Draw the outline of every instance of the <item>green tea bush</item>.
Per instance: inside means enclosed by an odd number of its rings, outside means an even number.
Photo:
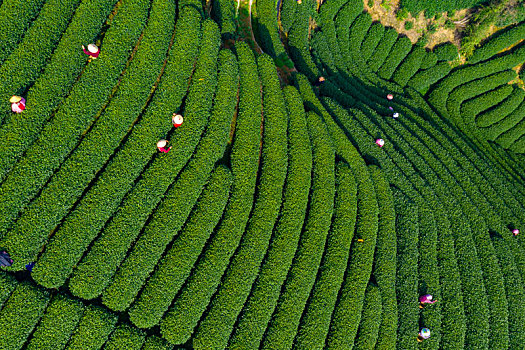
[[[222,280],[218,290],[208,309],[208,313],[201,322],[194,337],[193,343],[195,347],[210,348],[221,348],[226,346],[236,320],[250,292],[252,285],[256,278],[262,261],[266,253],[272,233],[281,205],[283,189],[288,163],[286,148],[287,140],[286,136],[288,120],[288,116],[277,74],[273,61],[268,55],[260,55],[257,61],[263,89],[263,131],[260,173],[258,179],[257,191],[253,209],[241,242]]]
[[[362,14],[363,6],[362,2],[356,1],[349,1],[340,10],[335,18],[335,32],[337,39],[338,47],[340,51],[342,61],[340,63],[343,67],[347,68],[352,65],[351,60],[352,55],[349,46],[350,26],[351,28],[353,22],[361,15],[362,15],[363,20],[366,16],[371,17],[367,14]],[[360,36],[366,34],[361,32],[360,32]]]
[[[38,288],[27,282],[19,282],[16,286],[9,298],[4,304],[3,308],[0,311],[0,321],[3,326],[0,329],[0,337],[3,350],[20,350],[43,315],[49,300],[49,292]]]
[[[163,339],[155,336],[149,336],[144,343],[142,350],[169,350],[173,349],[174,346]]]
[[[14,276],[8,274],[2,271],[1,273],[0,271],[0,309],[1,311],[3,305],[15,288],[17,284],[17,282]]]
[[[287,109],[289,114],[288,125],[288,172],[283,192],[283,201],[280,215],[273,234],[268,251],[250,295],[246,302],[228,346],[232,348],[242,347],[251,348],[259,345],[275,308],[284,282],[294,256],[304,222],[310,189],[311,182],[312,152],[308,135],[306,119],[301,97],[295,88],[288,86],[283,89]]]
[[[80,2],[80,0],[48,0],[38,11],[39,15],[32,24],[25,34],[22,41],[4,62],[0,67],[0,79],[3,83],[0,87],[0,100],[7,102],[12,95],[21,95],[40,75],[62,34],[67,27],[71,18]],[[6,108],[8,104],[4,102],[4,106],[0,111],[0,123],[5,117]],[[29,16],[33,11],[29,8],[19,7],[18,10],[29,10]],[[2,22],[3,29],[7,30],[11,29],[9,25],[6,27],[6,22]]]
[[[426,305],[421,312],[420,323],[425,327],[430,329],[432,333],[431,338],[425,341],[425,349],[438,349],[441,338],[441,306],[442,302],[441,297],[440,279],[437,248],[438,242],[438,230],[432,210],[427,207],[420,207],[418,212],[419,226],[418,248],[419,252],[418,272],[418,295],[430,294],[437,303],[430,305]]]
[[[275,58],[285,53],[283,44],[281,43],[278,24],[278,15],[275,0],[256,0],[255,6],[256,8],[257,16],[252,20],[257,27],[255,31],[257,35],[258,43],[265,52],[273,58]]]
[[[28,1],[12,0],[6,0],[1,2],[0,11],[0,23],[2,23],[2,28],[0,31],[0,65],[5,61],[23,38],[26,32],[37,15],[45,2],[45,0],[32,0]]]
[[[331,220],[334,203],[335,185],[334,163],[335,159],[333,147],[325,126],[313,112],[309,112],[307,116],[308,130],[312,146],[313,156],[312,179],[312,187],[309,204],[309,209],[294,260],[290,269],[280,297],[262,344],[262,349],[291,349],[294,341],[302,314],[315,281],[320,265]]]
[[[457,10],[461,9],[470,8],[481,3],[481,0],[463,0],[459,1],[453,0],[443,0],[436,2],[429,0],[402,0],[401,3],[402,8],[404,8],[409,12],[415,16],[422,11],[425,11],[425,15],[428,19],[438,13]]]
[[[80,321],[65,350],[97,350],[102,348],[115,328],[117,323],[118,318],[117,315],[113,314],[98,306],[87,306]]]
[[[505,284],[506,296],[508,301],[509,329],[509,348],[518,348],[525,342],[525,333],[523,328],[519,326],[525,322],[525,291],[522,278],[515,260],[508,243],[501,238],[495,237],[492,240],[499,262],[504,279]]]
[[[406,86],[409,80],[416,74],[420,67],[422,62],[427,56],[425,49],[418,45],[412,46],[412,51],[410,52],[396,69],[392,76],[392,80],[401,86]]]
[[[37,282],[47,287],[58,287],[64,283],[90,243],[118,207],[126,193],[133,187],[135,181],[156,151],[155,143],[169,131],[173,126],[168,122],[174,109],[178,109],[187,90],[195,59],[197,55],[201,32],[200,25],[200,14],[189,6],[182,11],[177,22],[174,41],[163,76],[145,114],[134,128],[125,143],[108,164],[104,171],[86,193],[51,239],[36,265],[32,275]],[[92,208],[99,208],[95,212]]]
[[[497,105],[511,95],[514,89],[511,85],[504,85],[492,90],[487,92],[482,95],[477,96],[464,102],[461,106],[461,115],[463,119],[471,118],[469,119],[475,118],[477,123],[477,116],[482,112],[487,110],[492,107]],[[479,126],[484,125],[486,126],[491,125],[482,120]]]
[[[232,179],[230,170],[223,166],[219,166],[211,176],[207,185],[203,191],[192,213],[184,227],[165,256],[161,259],[155,271],[150,277],[139,296],[128,312],[133,323],[139,327],[144,328],[151,327],[159,323],[164,313],[168,310],[171,303],[189,275],[213,230],[219,221],[227,202]]]
[[[392,193],[389,184],[384,175],[377,166],[369,166],[370,174],[373,182],[379,208],[379,222],[376,249],[374,258],[373,275],[380,290],[382,306],[381,325],[380,324],[381,336],[376,340],[375,349],[391,349],[395,347],[397,336],[397,327],[398,321],[396,291],[396,284],[397,255],[395,222],[396,218]]]
[[[109,339],[104,346],[104,350],[119,350],[124,349],[135,350],[139,350],[141,349],[145,339],[145,334],[141,331],[136,328],[133,328],[125,324],[121,324],[114,331]]]
[[[384,337],[383,332],[379,333],[382,320],[382,302],[380,290],[376,285],[369,284],[366,289],[362,315],[355,343],[355,350],[373,349],[376,347],[379,336]]]
[[[72,20],[53,53],[43,72],[27,92],[27,105],[23,113],[15,115],[9,111],[10,116],[9,121],[0,126],[0,154],[4,154],[0,159],[0,179],[4,178],[7,173],[37,137],[48,119],[52,116],[55,109],[69,93],[78,76],[84,68],[87,57],[82,51],[80,45],[93,42],[117,0],[97,0],[81,3],[76,10]]]
[[[499,144],[504,148],[508,148],[518,139],[525,134],[525,121],[523,118],[525,111],[525,102],[522,102],[522,104],[508,116],[503,120],[495,125],[487,129],[486,133],[494,133],[491,135],[496,135],[499,131],[500,133],[494,141]],[[505,131],[501,131],[505,129]]]
[[[80,137],[106,102],[126,65],[129,55],[141,33],[148,13],[149,1],[144,0],[134,3],[124,4],[114,19],[111,27],[105,37],[106,47],[99,57],[85,70],[80,79],[64,102],[60,110],[56,112],[52,121],[47,124],[37,140],[10,172],[0,188],[0,197],[3,203],[1,211],[0,234],[8,228],[24,206],[32,199],[77,144]],[[32,261],[47,238],[48,231],[33,234],[23,233],[21,238],[17,231],[10,231],[1,241],[12,253],[15,269],[20,269],[25,265],[24,261]]]
[[[384,33],[383,37],[370,57],[367,62],[369,66],[372,71],[377,72],[384,63],[388,56],[392,48],[396,42],[398,37],[398,34],[396,30],[391,28],[387,28]]]
[[[371,25],[363,41],[361,46],[360,53],[364,60],[368,60],[378,45],[381,41],[385,32],[385,27],[380,23],[376,22]]]
[[[236,32],[237,27],[236,18],[236,4],[234,1],[224,0],[218,0],[213,2],[212,9],[212,16],[219,26],[221,30],[221,34],[223,39],[233,39]]]
[[[412,44],[409,38],[403,36],[398,39],[392,48],[384,63],[381,66],[378,72],[379,76],[385,79],[391,79],[394,72],[399,65],[405,58],[409,53],[412,48]]]
[[[478,62],[486,60],[519,41],[522,40],[525,35],[525,22],[522,22],[516,25],[506,28],[497,32],[486,40],[481,46],[477,48],[468,60],[469,64],[474,64]]]
[[[295,344],[298,348],[307,349],[322,348],[329,330],[331,316],[338,298],[338,293],[343,281],[348,260],[357,217],[357,186],[354,175],[346,164],[340,162],[336,167],[336,193],[332,224],[327,240],[320,270],[302,317]]]
[[[492,126],[505,118],[515,110],[523,101],[525,97],[525,91],[515,85],[510,95],[493,108],[484,111],[476,115],[475,120],[478,127],[482,128],[486,128]],[[499,134],[491,135],[490,139],[492,140],[496,138]]]
[[[84,305],[79,301],[60,294],[56,294],[49,303],[44,314],[26,347],[29,350],[45,350],[64,349],[70,338],[77,326],[84,310]]]
[[[358,16],[352,24],[350,28],[350,32],[348,44],[351,52],[359,52],[363,44],[364,39],[368,32],[372,24],[372,20],[371,16],[367,13],[363,13]]]
[[[103,247],[107,245],[106,236],[112,244],[108,244],[115,251],[109,250],[115,257],[104,273],[108,275],[116,273],[102,295],[103,303],[113,310],[123,311],[132,303],[148,275],[152,272],[165,249],[190,212],[212,170],[215,162],[223,152],[220,148],[211,150],[212,145],[225,147],[228,134],[222,123],[215,129],[215,119],[209,123],[213,98],[217,84],[217,64],[220,41],[220,32],[218,26],[212,20],[204,20],[202,27],[203,33],[200,51],[184,108],[185,124],[179,127],[171,144],[175,152],[156,157],[142,174],[141,178],[125,199],[105,229],[100,239]],[[190,162],[173,187],[169,187],[192,156],[203,162]],[[97,259],[95,254],[90,264],[101,266],[99,260],[105,253],[101,253]],[[140,236],[124,261],[125,253],[139,234]],[[121,232],[125,232],[126,239],[115,239]],[[112,278],[108,278],[99,284],[106,285]],[[201,137],[208,123],[207,136]],[[174,221],[175,217],[179,217],[180,222]],[[143,228],[149,217],[149,224]],[[213,158],[214,150],[218,156]],[[176,223],[180,226],[170,226]],[[162,203],[157,207],[162,198]]]
[[[436,65],[438,60],[436,55],[434,52],[425,50],[426,51],[426,55],[421,64],[420,69],[421,70],[425,70],[430,68]]]
[[[13,232],[22,232],[26,235],[31,234],[45,235],[60,223],[74,204],[82,195],[84,190],[107,161],[119,145],[131,126],[146,104],[151,89],[160,74],[170,41],[175,17],[175,6],[173,2],[156,0],[153,4],[148,23],[139,46],[130,65],[123,76],[118,90],[110,103],[78,146],[62,165],[42,191],[22,214],[13,228]]]
[[[245,228],[253,205],[259,159],[259,150],[261,139],[261,117],[262,109],[261,86],[253,53],[246,43],[237,43],[236,49],[239,65],[240,81],[238,115],[236,120],[233,147],[231,151],[231,170],[234,178],[230,198],[225,210],[220,224],[188,280],[161,323],[161,333],[170,343],[181,344],[188,340],[216,290],[227,267],[231,257],[235,252]]]
[[[281,0],[280,20],[282,29],[284,33],[288,33],[290,29],[293,25],[296,19],[296,14],[298,10],[299,5],[296,0]]]
[[[290,30],[288,34],[288,52],[290,57],[293,61],[296,68],[308,76],[311,81],[317,80],[319,72],[315,64],[312,60],[309,49],[309,42],[308,38],[309,34],[309,14],[304,6],[299,8],[296,14],[297,18]]]

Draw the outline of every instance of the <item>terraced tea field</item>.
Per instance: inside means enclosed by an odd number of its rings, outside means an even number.
[[[451,68],[458,51],[451,43],[438,46],[431,51],[372,20],[360,0],[281,0],[256,0],[251,3],[253,34],[263,53],[256,52],[238,34],[235,1],[160,0],[2,0],[0,4],[0,249],[8,253],[13,265],[0,268],[0,350],[179,349],[522,349],[525,343],[525,157],[525,93],[516,68],[525,62],[525,22],[503,29],[486,40],[465,64]],[[9,101],[14,94],[28,101],[22,113],[13,113]],[[81,46],[95,43],[101,55],[91,60]],[[420,308],[418,297],[430,293],[437,302]],[[171,150],[159,153],[156,143],[168,139]],[[418,342],[418,331],[428,327],[431,337]],[[180,128],[172,124],[173,113],[185,117]]]

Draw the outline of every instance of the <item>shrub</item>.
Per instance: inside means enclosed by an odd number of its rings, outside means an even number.
[[[359,53],[361,48],[363,44],[364,39],[368,32],[372,24],[372,20],[371,16],[367,13],[363,13],[357,17],[350,28],[350,32],[348,44],[349,48],[353,55]]]
[[[377,343],[379,336],[379,332],[382,320],[381,316],[382,308],[382,303],[380,290],[376,285],[369,284],[366,289],[363,307],[363,312],[361,318],[361,322],[359,326],[357,337],[355,343],[355,350],[368,349],[374,349]],[[385,336],[381,331],[381,337]]]
[[[213,159],[214,152],[209,150],[212,145],[225,147],[227,136],[227,126],[221,125],[216,129],[219,136],[215,135],[214,120],[208,125],[213,98],[217,84],[217,62],[220,43],[220,32],[218,26],[212,20],[205,20],[202,27],[203,33],[200,51],[195,70],[185,103],[184,114],[186,118],[185,124],[178,129],[171,145],[176,151],[163,156],[158,156],[153,160],[131,192],[127,196],[105,229],[100,239],[101,247],[107,246],[106,236],[112,242],[118,242],[119,233],[124,232],[126,238],[119,241],[121,245],[109,244],[114,250],[109,250],[118,260],[111,261],[106,258],[108,264],[104,274],[110,275],[115,274],[111,282],[102,295],[103,303],[113,310],[123,311],[131,304],[147,277],[153,270],[165,249],[190,212],[213,168],[214,162],[224,151],[219,148],[215,149],[217,156]],[[184,176],[180,175],[176,184],[169,188],[195,151],[196,159],[202,157],[203,162],[196,163],[190,162]],[[89,266],[101,266],[100,259],[107,250],[103,248],[101,255],[93,254],[93,259],[87,265],[88,274],[93,273]],[[126,258],[122,261],[134,240],[141,234]],[[179,227],[173,226],[176,216],[180,217]],[[112,279],[109,277],[99,284],[105,286]],[[207,124],[208,130],[205,137],[200,139]],[[140,232],[149,217],[149,224]],[[203,145],[197,146],[201,140]],[[194,191],[186,190],[193,187]],[[157,207],[163,197],[163,202]]]
[[[450,0],[442,0],[437,2],[430,0],[402,0],[401,6],[406,9],[413,14],[417,14],[422,11],[425,11],[425,15],[431,17],[437,13],[457,10],[465,8],[470,8],[482,2],[481,0],[464,0],[460,1]]]
[[[68,97],[62,104],[62,108],[56,112],[52,121],[47,124],[37,140],[11,171],[0,187],[0,197],[3,204],[1,211],[0,234],[10,226],[21,210],[36,194],[77,144],[80,137],[106,102],[128,60],[129,54],[141,33],[149,9],[149,1],[125,4],[119,11],[105,37],[105,50],[101,52],[101,56],[86,69]],[[27,261],[32,261],[47,238],[48,231],[31,234],[11,231],[0,240],[12,253],[14,270],[23,268]]]
[[[391,28],[387,28],[384,34],[382,39],[379,44],[373,52],[373,53],[368,60],[368,65],[372,71],[377,72],[383,64],[387,58],[392,48],[397,40],[398,35],[396,31]]]
[[[257,17],[253,19],[257,28],[256,30],[258,42],[265,53],[269,54],[273,58],[275,58],[286,52],[281,42],[278,25],[278,15],[275,1],[271,0],[257,0],[255,5],[257,12]]]
[[[22,114],[14,115],[0,127],[0,155],[0,180],[4,178],[6,174],[38,136],[46,121],[51,118],[56,108],[69,93],[78,76],[85,66],[87,57],[80,48],[80,44],[92,42],[111,11],[116,0],[97,0],[81,3],[76,10],[72,20],[53,53],[43,72],[27,92],[27,108]],[[24,4],[30,1],[19,1]]]
[[[419,252],[418,271],[419,269],[418,277],[419,281],[418,286],[418,295],[431,294],[437,302],[431,306],[429,304],[421,310],[421,315],[420,324],[425,327],[430,329],[432,333],[431,338],[425,341],[425,349],[438,349],[441,338],[441,306],[442,302],[441,297],[439,266],[437,257],[438,235],[438,231],[432,210],[426,207],[419,208],[419,231],[418,246]]]
[[[104,346],[104,350],[119,350],[124,349],[135,350],[139,350],[141,349],[145,339],[145,334],[141,331],[137,329],[124,324],[120,324],[114,331],[109,339]]]
[[[233,39],[237,29],[236,16],[236,7],[234,1],[224,0],[218,0],[213,2],[212,9],[212,14],[213,18],[217,23],[221,29],[222,39]]]
[[[12,95],[21,95],[27,88],[33,84],[40,74],[53,50],[60,39],[62,33],[67,27],[72,16],[81,0],[49,0],[40,8],[38,16],[24,35],[24,39],[3,63],[0,67],[0,81],[2,81],[0,88],[0,100],[7,102]],[[8,104],[4,102],[3,107],[0,111],[0,123],[5,118]],[[1,29],[12,29],[8,26]],[[18,8],[32,11],[27,8]],[[6,22],[2,22],[4,27]]]
[[[161,338],[155,336],[151,336],[146,339],[146,340],[142,349],[143,350],[169,350],[173,349],[173,345],[170,344],[165,340]]]
[[[19,43],[44,4],[46,0],[32,0],[28,1],[10,0],[5,0],[1,3],[0,12],[0,23],[2,23],[2,28],[0,31],[0,65],[6,60]]]
[[[506,297],[508,301],[509,329],[509,348],[519,348],[525,341],[525,333],[523,329],[520,325],[524,324],[525,320],[525,292],[520,274],[514,257],[508,244],[503,238],[493,237],[492,242],[494,246],[505,283]]]
[[[46,186],[23,213],[14,226],[12,232],[17,233],[22,232],[26,235],[30,232],[34,235],[45,235],[58,225],[74,204],[82,195],[84,190],[111,156],[127,132],[146,104],[152,87],[159,76],[171,38],[170,32],[173,27],[175,14],[175,7],[173,2],[156,0],[153,5],[149,22],[139,46],[130,65],[123,76],[118,90],[103,114],[98,119],[93,127],[84,137],[82,141],[69,157],[65,161]]]
[[[280,13],[280,19],[282,28],[284,33],[288,33],[290,29],[293,25],[296,19],[296,14],[298,10],[299,5],[296,0],[281,0],[282,5]]]
[[[401,8],[396,11],[396,19],[400,21],[401,21],[405,20],[408,16],[409,14],[409,10],[408,12],[405,8]]]
[[[372,179],[377,197],[379,220],[376,249],[374,258],[373,275],[380,290],[382,306],[381,325],[380,323],[381,334],[375,345],[375,349],[393,349],[396,345],[398,317],[397,310],[396,287],[396,273],[397,255],[395,222],[396,218],[393,199],[389,184],[384,175],[377,166],[369,166],[370,174]]]
[[[504,148],[508,148],[518,139],[525,133],[525,121],[523,118],[525,111],[525,102],[523,102],[512,113],[499,123],[488,129],[488,132],[494,132],[495,135],[499,130],[507,129],[499,134],[495,140],[495,142],[499,144]],[[501,129],[496,131],[493,128]]]
[[[29,350],[64,349],[71,336],[78,324],[84,310],[84,306],[80,301],[72,299],[61,294],[56,294],[52,299],[48,306],[33,335],[26,348]]]
[[[439,81],[448,74],[452,70],[448,62],[440,62],[432,67],[418,72],[409,80],[407,84],[415,89],[419,92],[424,95],[428,91],[429,87]]]
[[[457,58],[458,56],[458,51],[456,47],[456,46],[449,42],[446,42],[446,43],[438,45],[433,48],[433,52],[437,55],[438,61],[451,61]]]
[[[493,108],[484,111],[476,115],[475,120],[478,127],[482,128],[493,127],[497,123],[502,120],[510,114],[523,102],[525,95],[525,91],[522,89],[515,86],[510,95]],[[490,140],[494,140],[500,133],[491,135]],[[493,132],[497,132],[496,130]]]
[[[379,76],[385,79],[390,79],[396,69],[403,60],[409,53],[412,48],[412,43],[408,38],[403,36],[399,38],[392,48],[392,49],[385,61],[378,71]]]
[[[426,56],[426,52],[424,48],[420,46],[416,45],[412,47],[412,51],[410,52],[396,69],[392,77],[393,81],[402,86],[406,86],[411,77],[418,71],[423,60]]]
[[[255,190],[261,138],[261,87],[253,54],[250,48],[244,43],[238,43],[236,48],[239,65],[240,79],[239,102],[233,145],[231,153],[231,167],[234,178],[229,201],[224,212],[222,220],[213,237],[185,285],[161,323],[162,336],[172,343],[178,344],[186,342],[191,335],[214,293],[228,264],[238,245],[243,233],[251,211]]]
[[[283,188],[288,164],[286,149],[287,140],[286,135],[288,120],[288,116],[275,67],[270,57],[266,55],[260,55],[257,61],[263,89],[263,135],[262,142],[261,167],[258,181],[257,194],[247,227],[239,247],[232,259],[217,292],[208,309],[208,313],[201,322],[192,342],[195,347],[208,348],[221,348],[226,346],[236,320],[250,292],[253,283],[258,273],[260,265],[266,253],[274,226],[281,206]]]
[[[430,68],[436,65],[437,61],[437,57],[435,53],[434,52],[425,50],[426,51],[426,55],[424,59],[422,61],[421,65],[419,69],[421,70],[425,70]]]
[[[525,35],[525,22],[522,22],[514,26],[506,28],[497,32],[484,42],[481,46],[476,49],[468,60],[469,63],[474,64],[478,62],[483,61],[493,56],[519,41],[522,40]]]
[[[8,274],[2,271],[1,273],[0,271],[0,309],[1,311],[3,305],[15,288],[16,288],[17,282],[14,276]]]
[[[173,244],[159,263],[155,271],[150,277],[139,296],[129,311],[131,321],[139,327],[144,328],[151,327],[159,323],[164,313],[168,310],[171,303],[187,278],[201,253],[214,228],[217,224],[226,205],[232,180],[230,171],[225,167],[219,166],[211,176],[206,187],[202,192],[197,203],[184,227],[175,240]]]
[[[300,96],[296,89],[288,86],[284,88],[284,96],[289,115],[288,126],[288,156],[289,160],[288,173],[284,189],[283,202],[279,219],[276,225],[267,255],[262,265],[255,284],[239,318],[239,322],[229,342],[229,348],[258,346],[277,303],[283,282],[292,263],[304,222],[310,189],[311,181],[312,156],[310,142],[307,132],[307,127],[304,110]]]
[[[346,164],[340,162],[336,168],[336,196],[331,229],[328,235],[326,246],[321,265],[317,278],[302,317],[300,326],[294,343],[298,348],[309,349],[323,348],[329,329],[331,316],[337,302],[339,290],[343,282],[345,271],[348,263],[349,255],[357,217],[357,186],[354,175]]]
[[[312,179],[312,187],[309,204],[309,209],[296,253],[277,305],[268,328],[262,345],[262,349],[287,349],[292,347],[303,311],[309,295],[316,280],[316,276],[320,265],[331,220],[334,203],[335,188],[334,159],[334,150],[325,126],[313,112],[309,112],[307,116],[308,130],[312,146],[313,156]]]
[[[180,105],[187,90],[200,40],[200,15],[192,7],[182,10],[175,32],[175,38],[164,73],[157,90],[144,116],[134,128],[123,146],[112,159],[98,179],[90,188],[51,239],[36,265],[32,275],[37,282],[47,287],[57,287],[62,285],[82,256],[85,250],[120,204],[124,196],[133,186],[135,180],[156,151],[155,142],[173,127],[167,120]],[[92,208],[99,208],[95,212]]]
[[[360,53],[364,60],[368,60],[382,39],[385,32],[385,27],[380,23],[376,22],[371,25],[363,41],[361,46]]]
[[[90,305],[86,307],[83,315],[79,323],[66,348],[68,350],[98,350],[105,344],[117,323],[118,316],[110,313],[100,307]]]
[[[309,34],[309,16],[305,7],[303,6],[299,8],[296,15],[297,17],[288,34],[288,51],[291,59],[292,59],[297,70],[307,75],[311,81],[317,80],[319,73],[317,68],[310,55],[308,38]]]
[[[414,22],[410,21],[406,21],[404,24],[404,28],[405,30],[409,30],[413,29],[414,25]]]
[[[37,288],[26,282],[19,282],[0,312],[0,321],[3,326],[0,329],[0,338],[2,341],[3,350],[20,350],[44,313],[45,308],[49,301],[49,292]]]
[[[461,105],[461,117],[464,119],[474,119],[477,115],[486,110],[496,105],[502,101],[510,95],[513,91],[513,87],[510,85],[503,85],[482,95],[479,95],[473,98],[468,100]]]

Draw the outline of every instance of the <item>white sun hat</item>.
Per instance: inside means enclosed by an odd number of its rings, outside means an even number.
[[[94,44],[89,44],[88,47],[88,51],[92,53],[97,53],[99,51],[98,47]]]
[[[174,114],[172,118],[173,125],[174,124],[178,124],[178,125],[182,124],[184,120],[182,115],[178,114]]]
[[[162,139],[157,142],[157,147],[161,148],[166,146],[168,142],[167,140]]]

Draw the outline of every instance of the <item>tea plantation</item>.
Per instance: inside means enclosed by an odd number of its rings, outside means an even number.
[[[525,335],[525,93],[517,68],[525,62],[525,22],[506,27],[485,40],[464,65],[450,64],[459,54],[450,42],[430,50],[373,21],[360,0],[253,0],[251,18],[255,42],[240,37],[237,1],[223,0],[0,0],[0,252],[7,252],[13,264],[0,268],[0,350],[306,349],[400,349],[524,349]],[[12,112],[9,100],[14,94],[28,100],[22,113]],[[100,56],[92,59],[81,50],[90,43],[100,46]],[[430,293],[437,302],[420,307],[419,297]],[[180,128],[171,124],[174,112],[185,117]],[[170,151],[156,148],[160,139],[169,140]],[[417,338],[422,328],[430,329],[429,339]]]

